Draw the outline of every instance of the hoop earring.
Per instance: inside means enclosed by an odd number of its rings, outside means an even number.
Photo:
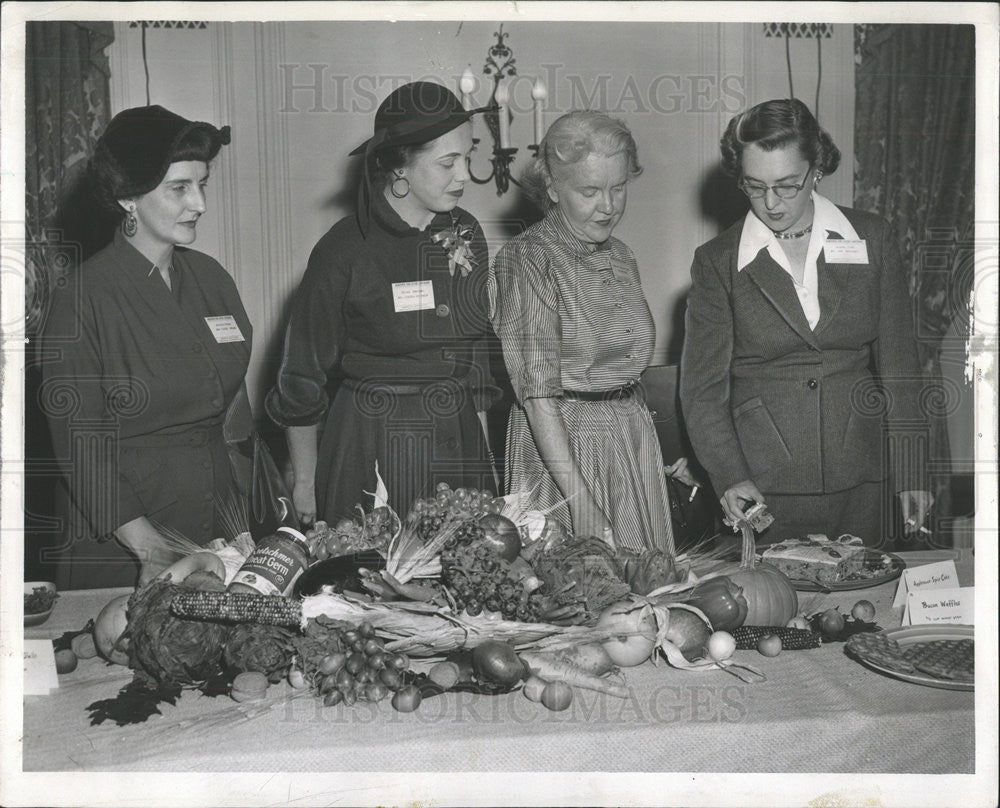
[[[134,211],[128,210],[121,224],[122,233],[127,237],[132,237],[136,235],[137,229],[137,220]]]
[[[393,196],[398,199],[403,199],[410,193],[410,184],[405,176],[396,175],[393,180],[390,186],[390,191]],[[405,183],[405,189],[401,192],[397,191],[396,185],[400,182]]]

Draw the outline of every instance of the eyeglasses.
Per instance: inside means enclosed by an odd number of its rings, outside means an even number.
[[[812,169],[812,165],[807,170],[806,175],[800,184],[767,185],[754,183],[749,183],[744,180],[739,181],[739,186],[749,199],[758,199],[764,197],[769,189],[778,197],[784,199],[790,199],[796,196],[802,191],[806,184],[808,179],[808,174]]]

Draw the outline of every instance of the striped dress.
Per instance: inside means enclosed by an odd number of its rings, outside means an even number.
[[[534,491],[538,509],[548,510],[564,498],[539,455],[522,404],[529,398],[556,397],[569,435],[571,455],[612,527],[616,546],[635,551],[658,549],[673,554],[674,546],[662,458],[649,411],[640,396],[604,401],[583,401],[563,397],[563,391],[608,391],[637,380],[651,359],[656,331],[643,293],[634,255],[624,243],[612,237],[599,246],[580,241],[570,230],[557,207],[544,219],[507,243],[494,258],[489,279],[491,319],[500,341],[516,400],[508,424],[506,470],[509,491]],[[568,508],[564,503],[550,513],[571,528]]]

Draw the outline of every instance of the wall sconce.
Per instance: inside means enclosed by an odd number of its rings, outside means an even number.
[[[511,165],[518,150],[510,144],[510,123],[512,119],[509,90],[503,79],[517,74],[513,52],[505,42],[507,36],[501,23],[498,31],[494,33],[496,41],[488,50],[482,73],[493,77],[493,87],[487,108],[483,115],[493,143],[491,162],[492,170],[488,176],[480,178],[470,171],[471,179],[478,184],[485,184],[494,180],[498,197],[507,191],[511,182],[520,185],[510,174]],[[535,143],[527,146],[536,157],[543,134],[542,106],[547,97],[547,91],[540,79],[536,79],[531,92],[533,101],[534,135]],[[476,107],[472,95],[476,88],[476,79],[468,66],[459,81],[463,104],[467,110]],[[480,139],[474,137],[474,143],[479,143]]]

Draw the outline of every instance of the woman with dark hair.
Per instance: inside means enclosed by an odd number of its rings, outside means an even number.
[[[373,136],[351,153],[365,155],[357,213],[338,221],[315,245],[292,305],[277,382],[265,400],[269,416],[286,430],[294,481],[292,495],[297,511],[306,523],[317,517],[330,523],[351,516],[377,486],[376,465],[387,486],[390,503],[401,515],[417,497],[430,496],[438,483],[448,482],[453,488],[494,486],[477,411],[485,411],[491,390],[483,340],[490,332],[486,299],[487,247],[478,220],[457,205],[470,178],[468,164],[473,145],[469,112],[451,91],[433,82],[413,82],[396,89],[382,102],[375,117]],[[326,385],[336,375],[342,377],[332,401]]]
[[[933,500],[917,479],[923,470],[919,439],[894,441],[891,465],[882,460],[884,431],[920,425],[919,370],[904,268],[888,224],[872,214],[836,206],[816,191],[821,178],[836,171],[841,153],[804,104],[795,99],[766,101],[732,119],[721,141],[722,165],[751,201],[747,217],[695,251],[681,371],[681,402],[697,460],[708,471],[728,521],[743,519],[749,502],[765,503],[776,520],[761,541],[769,542],[809,534],[856,535],[872,546],[884,540],[883,485],[891,470],[905,520],[920,526]]]
[[[635,141],[625,124],[596,111],[575,111],[562,116],[550,126],[522,183],[546,214],[544,219],[507,243],[496,256],[491,271],[492,315],[516,398],[509,420],[506,458],[509,490],[531,493],[536,503],[580,537],[596,536],[619,548],[636,552],[659,550],[672,557],[674,544],[662,457],[651,417],[638,389],[639,376],[650,362],[656,333],[631,249],[611,235],[625,211],[627,182],[641,173]]]
[[[222,534],[215,504],[228,495],[235,478],[225,437],[224,420],[240,417],[240,430],[249,427],[244,381],[250,354],[252,330],[233,280],[215,260],[186,246],[195,241],[197,223],[205,211],[210,162],[230,139],[229,128],[190,121],[159,106],[128,109],[115,116],[98,142],[89,170],[95,193],[106,212],[120,223],[110,243],[84,263],[55,295],[46,326],[41,405],[48,418],[55,451],[65,473],[69,496],[66,544],[59,558],[63,587],[78,588],[131,585],[146,582],[175,558],[158,525],[201,545]],[[106,540],[114,536],[127,552]]]

